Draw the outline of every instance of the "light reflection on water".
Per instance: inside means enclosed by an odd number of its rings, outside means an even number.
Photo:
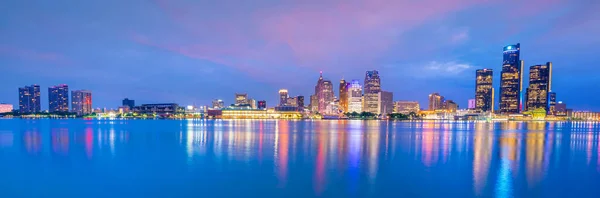
[[[92,192],[111,197],[113,191],[101,191],[104,187],[116,188],[115,191],[158,195],[176,191],[183,197],[192,197],[204,189],[227,196],[243,196],[251,193],[277,197],[335,196],[344,197],[384,196],[463,197],[483,196],[508,197],[554,196],[591,197],[600,192],[595,186],[600,185],[600,124],[583,122],[500,122],[496,123],[474,122],[398,122],[343,120],[333,121],[213,120],[20,120],[0,120],[0,190],[6,195],[36,196],[34,192],[60,196],[77,196]],[[114,186],[115,182],[134,182],[132,187]],[[94,183],[96,187],[80,185]]]

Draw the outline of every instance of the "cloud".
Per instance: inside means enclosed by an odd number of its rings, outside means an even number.
[[[0,45],[0,55],[3,55],[15,58],[17,58],[32,61],[30,60],[37,61],[42,61],[57,64],[68,64],[71,62],[64,56],[60,54],[51,52],[42,52],[34,50],[19,48],[7,46]]]
[[[442,62],[432,61],[430,62],[424,66],[424,69],[428,72],[439,75],[447,76],[460,74],[467,70],[469,70],[474,67],[470,65],[465,63],[458,63],[453,61],[447,62]]]
[[[452,35],[451,40],[450,38],[451,42],[452,43],[456,44],[461,43],[469,39],[469,30],[465,28],[462,29]]]

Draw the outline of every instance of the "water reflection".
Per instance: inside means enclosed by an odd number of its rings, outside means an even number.
[[[159,174],[151,171],[172,171],[185,169],[186,173],[170,172],[169,177],[185,178],[206,186],[221,185],[229,181],[247,185],[255,183],[263,190],[274,188],[273,192],[311,192],[300,196],[382,196],[395,197],[404,195],[444,197],[443,191],[462,197],[480,196],[485,197],[539,196],[553,189],[546,187],[563,183],[560,178],[586,178],[577,185],[592,186],[600,182],[600,141],[597,123],[563,122],[552,123],[540,122],[397,122],[344,120],[336,121],[234,120],[102,121],[66,121],[42,120],[35,123],[0,125],[0,160],[7,161],[24,159],[20,156],[47,156],[51,159],[69,159],[74,164],[80,161],[100,161],[103,166],[78,165],[90,169],[99,169],[110,167],[126,171],[129,176],[140,176],[134,174]],[[441,192],[429,192],[428,185],[439,187]],[[133,159],[140,161],[137,166],[129,165],[137,163]],[[101,170],[107,174],[111,171]]]

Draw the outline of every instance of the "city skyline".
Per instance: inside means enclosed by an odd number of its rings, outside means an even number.
[[[188,104],[209,105],[213,99],[222,99],[230,105],[233,92],[246,93],[254,99],[267,101],[270,107],[276,104],[277,90],[285,88],[298,95],[304,95],[308,101],[317,71],[323,71],[333,83],[333,90],[338,90],[338,79],[363,79],[366,70],[379,70],[384,91],[394,92],[394,100],[415,100],[426,107],[428,94],[436,92],[454,100],[461,107],[466,107],[468,99],[474,98],[473,70],[485,68],[494,70],[495,106],[498,110],[499,91],[498,87],[502,66],[501,47],[511,44],[521,43],[521,58],[525,62],[523,70],[523,93],[528,86],[529,66],[553,62],[552,92],[557,92],[557,101],[563,101],[574,109],[599,111],[600,105],[586,99],[593,98],[600,93],[595,87],[600,81],[595,79],[596,45],[600,40],[595,36],[600,30],[589,22],[600,17],[593,11],[600,7],[597,2],[529,2],[518,5],[536,17],[503,16],[500,2],[491,1],[474,4],[467,2],[449,2],[426,13],[415,14],[409,10],[390,10],[385,7],[412,7],[350,2],[343,10],[334,2],[325,2],[318,6],[300,6],[294,9],[273,7],[258,3],[252,6],[217,3],[204,4],[198,3],[186,4],[180,1],[124,2],[130,10],[122,10],[114,2],[65,4],[28,6],[27,2],[13,1],[3,8],[2,16],[7,28],[1,30],[0,61],[3,71],[0,76],[5,81],[0,88],[0,103],[18,104],[16,88],[37,83],[42,88],[41,107],[46,110],[49,101],[46,87],[65,83],[71,87],[91,90],[94,94],[94,107],[118,107],[123,98],[135,98],[139,104],[169,102]],[[187,10],[199,7],[220,10],[232,17],[222,21],[214,20],[216,13],[211,12],[178,14],[175,10]],[[383,14],[378,17],[370,18],[358,9],[366,6]],[[399,5],[411,5],[417,8],[425,8],[433,2],[415,2],[395,1]],[[301,19],[307,27],[287,22]],[[213,31],[195,31],[204,26]],[[87,25],[89,20],[98,21],[93,25]],[[230,31],[239,27],[246,31]],[[63,12],[66,10],[81,10],[77,12]],[[135,13],[133,17],[125,17],[131,12]],[[302,13],[314,13],[316,17]],[[405,15],[394,13],[413,13]]]

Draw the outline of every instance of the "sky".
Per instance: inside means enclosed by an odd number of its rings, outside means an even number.
[[[235,92],[243,92],[257,100],[266,100],[269,106],[275,105],[279,88],[288,88],[290,95],[312,95],[320,71],[337,86],[340,79],[359,79],[362,84],[366,70],[379,70],[383,90],[394,92],[394,100],[417,100],[426,108],[428,95],[435,91],[466,108],[468,99],[475,97],[475,69],[489,68],[494,70],[494,88],[499,86],[503,46],[520,42],[527,77],[529,66],[553,61],[553,91],[557,93],[557,100],[566,102],[570,109],[600,111],[600,82],[598,64],[600,60],[600,0],[430,0],[289,0],[285,1],[267,0],[125,0],[82,1],[78,0],[3,0],[0,9],[0,103],[18,104],[18,87],[38,83],[42,88],[42,109],[48,109],[47,87],[67,83],[71,90],[84,89],[93,91],[93,107],[117,108],[123,98],[135,99],[137,104],[172,102],[182,104],[210,105],[212,99],[222,99],[228,104],[233,103]]]

